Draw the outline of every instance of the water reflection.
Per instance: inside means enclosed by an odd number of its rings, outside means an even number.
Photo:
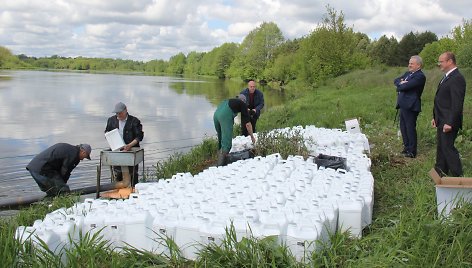
[[[215,135],[212,118],[215,107],[220,101],[226,98],[235,96],[247,85],[228,81],[206,79],[202,80],[155,76],[138,76],[128,75],[49,72],[35,71],[14,71],[1,73],[2,78],[9,75],[9,79],[0,79],[0,121],[2,128],[0,135],[0,182],[7,182],[0,185],[0,197],[13,190],[20,190],[24,192],[39,191],[37,187],[24,168],[33,156],[54,143],[63,142],[74,144],[89,143],[93,148],[91,161],[83,161],[73,173],[70,182],[71,188],[86,184],[93,185],[95,181],[95,167],[98,163],[99,151],[108,147],[103,134],[107,119],[111,114],[115,103],[122,101],[128,106],[129,113],[139,118],[142,122],[145,136],[142,145],[145,149],[145,162],[147,167],[154,165],[158,160],[178,151],[187,151],[190,147],[200,143],[203,137]],[[276,91],[265,90],[266,108],[281,103],[284,98]]]

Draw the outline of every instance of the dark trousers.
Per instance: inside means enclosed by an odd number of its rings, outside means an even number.
[[[59,174],[55,175],[51,177],[47,177],[38,173],[33,171],[29,171],[31,175],[38,185],[41,190],[41,191],[46,192],[47,196],[57,196],[57,195],[70,192],[70,189],[68,185],[67,185]]]
[[[256,133],[256,125],[257,119],[252,117],[250,117],[250,122],[252,126],[253,133]],[[241,125],[241,134],[244,136],[248,136],[249,134],[247,130],[245,125]]]
[[[417,138],[416,123],[419,112],[412,111],[405,109],[400,109],[400,128],[405,152],[411,153],[416,156],[417,152]]]
[[[454,143],[458,133],[458,130],[453,129],[452,132],[444,133],[442,127],[437,127],[437,144],[436,159],[435,168],[440,170],[446,174],[450,176],[455,176],[455,177],[463,175],[462,166],[458,150],[455,148]]]

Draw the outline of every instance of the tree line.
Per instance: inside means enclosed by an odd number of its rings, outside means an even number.
[[[347,73],[353,70],[382,65],[387,66],[406,66],[411,55],[419,55],[423,57],[426,69],[435,66],[438,55],[447,50],[456,52],[458,63],[461,67],[472,67],[472,22],[464,19],[463,24],[451,30],[451,35],[438,39],[437,35],[429,31],[408,33],[402,37],[400,41],[393,37],[382,36],[377,40],[372,40],[364,33],[354,32],[352,27],[346,25],[343,12],[339,12],[327,6],[327,11],[319,25],[307,35],[293,40],[285,39],[279,27],[273,22],[265,22],[250,32],[240,44],[226,43],[207,52],[193,51],[187,54],[179,53],[168,60],[152,60],[147,62],[117,59],[76,57],[77,58],[54,56],[38,58],[24,55],[14,55],[6,48],[0,46],[0,68],[6,69],[27,68],[58,69],[94,71],[123,71],[142,72],[150,74],[193,75],[213,76],[224,79],[233,78],[246,80],[253,79],[260,81],[274,82],[282,85],[295,81],[299,81],[310,87],[315,87],[327,79]]]

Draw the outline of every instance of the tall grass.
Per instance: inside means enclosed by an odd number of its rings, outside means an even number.
[[[276,153],[280,153],[283,158],[286,158],[290,155],[300,155],[307,159],[309,153],[304,143],[304,139],[301,133],[294,131],[290,136],[283,133],[279,133],[259,132],[257,136],[257,142],[254,149],[255,154],[261,156],[265,156]]]
[[[201,251],[195,264],[199,267],[293,267],[298,265],[287,247],[278,245],[276,237],[267,237],[262,239],[258,239],[251,236],[247,238],[244,237],[238,242],[235,227],[231,224],[226,230],[226,234],[221,245],[215,243],[211,243]]]
[[[184,260],[173,240],[165,240],[171,249],[170,254],[161,256],[133,249],[125,250],[119,253],[111,251],[98,237],[83,237],[77,249],[67,253],[71,261],[68,265],[77,267],[307,267],[472,267],[472,206],[467,204],[454,211],[451,217],[445,219],[438,216],[436,204],[434,184],[426,173],[434,165],[435,151],[435,130],[430,127],[433,99],[441,74],[438,70],[426,70],[427,82],[423,95],[423,110],[418,119],[418,155],[416,159],[404,158],[400,154],[402,147],[401,138],[397,136],[398,126],[394,123],[396,95],[392,80],[404,72],[404,68],[388,68],[384,69],[357,71],[327,82],[325,86],[306,92],[297,88],[297,99],[263,113],[258,123],[258,129],[268,131],[272,129],[300,125],[315,125],[319,127],[344,128],[344,120],[358,117],[364,133],[368,136],[371,147],[372,170],[375,180],[375,193],[373,223],[364,230],[362,239],[353,239],[343,232],[331,235],[331,242],[312,254],[305,262],[297,263],[286,247],[277,245],[271,238],[261,240],[248,238],[237,242],[233,229],[228,229],[223,245],[212,244],[204,248],[195,262]],[[13,219],[0,221],[0,256],[3,267],[45,267],[65,265],[57,259],[32,250],[23,252],[22,247],[12,238],[17,225],[31,225],[33,221],[60,207],[68,207],[74,202],[73,198],[59,198],[38,204],[22,211]],[[178,172],[197,173],[215,162],[216,140],[205,140],[202,145],[185,155],[177,155],[166,161],[158,163],[154,176],[158,178],[168,178]],[[464,107],[464,128],[459,134],[456,144],[461,154],[466,175],[472,175],[471,157],[472,153],[472,99],[467,92]],[[290,147],[298,142],[279,143],[261,132],[259,154],[268,154],[275,150],[304,150]],[[462,70],[470,89],[472,82],[472,70]],[[18,257],[27,253],[33,257],[22,260]]]
[[[192,149],[189,153],[185,154],[178,153],[171,156],[166,160],[157,162],[155,168],[155,172],[152,172],[150,176],[159,179],[166,179],[171,177],[175,174],[181,172],[188,172],[195,174],[200,172],[209,166],[216,164],[217,140],[209,138],[203,141],[201,145],[196,147]]]

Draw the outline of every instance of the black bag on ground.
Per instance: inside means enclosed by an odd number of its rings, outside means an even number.
[[[228,154],[227,162],[228,164],[231,163],[241,160],[252,158],[254,157],[254,154],[252,150],[250,149],[246,149],[241,151],[236,152],[232,152]]]
[[[346,158],[321,154],[319,154],[319,155],[315,157],[314,161],[318,166],[318,167],[322,166],[326,168],[331,168],[336,170],[340,168],[342,169],[346,169]]]

